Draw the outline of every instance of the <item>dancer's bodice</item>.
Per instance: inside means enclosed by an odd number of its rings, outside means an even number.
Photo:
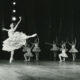
[[[10,29],[8,32],[8,37],[11,37],[14,33],[13,29]]]
[[[66,49],[61,49],[62,53],[65,53],[66,51]]]
[[[27,52],[31,52],[31,48],[27,48]]]
[[[72,45],[73,50],[75,47],[75,45]]]
[[[53,44],[53,48],[57,48],[56,44]]]

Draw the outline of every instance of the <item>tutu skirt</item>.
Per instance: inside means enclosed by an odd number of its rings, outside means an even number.
[[[3,45],[2,50],[7,51],[13,51],[13,50],[21,48],[24,44],[25,45],[27,37],[26,34],[25,34],[22,32],[16,32],[13,34],[14,35],[10,37],[3,41],[3,43],[2,47]]]
[[[77,53],[78,51],[78,50],[74,48],[73,50],[73,48],[68,51],[71,53]]]
[[[52,48],[51,47],[50,51],[57,51],[59,49],[56,47]]]
[[[67,57],[69,56],[65,53],[60,53],[62,54],[58,54],[63,57]]]
[[[35,52],[39,52],[37,53],[41,52],[41,49],[38,47],[34,47],[32,51]]]
[[[29,57],[33,57],[33,54],[30,52],[26,52],[25,55]]]
[[[66,53],[66,49],[61,49],[62,53],[58,54],[61,56],[67,58],[68,56]]]

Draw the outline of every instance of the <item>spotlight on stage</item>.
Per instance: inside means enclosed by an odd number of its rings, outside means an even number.
[[[13,5],[16,5],[16,2],[13,2]]]
[[[12,21],[16,21],[17,18],[14,16],[13,18],[12,16]]]
[[[13,13],[17,12],[15,11],[17,10],[13,10]]]

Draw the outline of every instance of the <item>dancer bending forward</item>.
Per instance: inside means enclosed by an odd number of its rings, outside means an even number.
[[[62,53],[59,54],[59,56],[60,62],[64,61],[65,63],[65,58],[69,57],[68,56],[66,53],[67,50],[66,47],[63,47],[60,49]]]
[[[31,51],[32,49],[33,48],[28,45],[30,44],[25,44],[25,46],[23,48],[23,52],[25,52],[24,57],[25,61],[30,61],[31,59],[32,56],[33,58],[33,55]]]

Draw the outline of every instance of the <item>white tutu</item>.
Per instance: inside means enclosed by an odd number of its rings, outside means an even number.
[[[53,51],[57,51],[58,49],[59,48],[55,45],[53,45],[53,47],[49,50]]]
[[[68,57],[67,53],[66,55],[66,50],[64,49],[62,49],[62,53],[58,54],[63,57]]]
[[[14,35],[10,37],[3,41],[3,46],[2,50],[7,51],[13,51],[13,50],[21,48],[24,44],[25,45],[27,37],[26,34],[25,34],[22,32],[16,32],[13,34]]]
[[[79,51],[75,48],[73,48],[68,51],[71,53],[77,53]]]
[[[35,52],[41,52],[41,49],[38,47],[34,47],[32,51]]]
[[[75,47],[74,43],[69,51],[71,53],[77,53],[78,51]]]
[[[64,57],[68,57],[66,53],[63,53],[59,54],[60,56]]]
[[[33,54],[30,52],[26,52],[25,55],[29,57],[33,57]]]

